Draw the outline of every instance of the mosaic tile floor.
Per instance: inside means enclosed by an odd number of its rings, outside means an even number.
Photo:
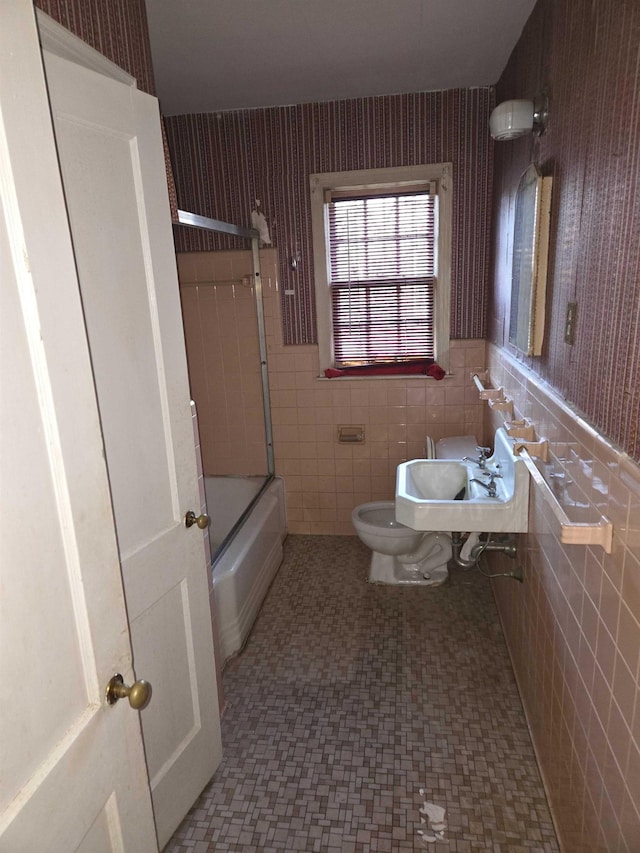
[[[245,650],[226,667],[223,684],[228,705],[223,718],[224,761],[166,849],[166,853],[301,851],[327,853],[363,853],[371,851],[432,851],[436,853],[559,851],[488,581],[478,574],[454,569],[448,584],[435,590],[367,585],[369,553],[355,537],[290,536],[285,547],[285,560],[267,597]],[[425,802],[446,808],[444,840],[428,841],[433,825],[420,822]]]

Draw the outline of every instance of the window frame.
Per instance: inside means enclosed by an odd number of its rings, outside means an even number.
[[[372,189],[386,189],[391,192],[421,183],[436,183],[438,200],[436,231],[435,308],[434,337],[435,359],[445,371],[449,372],[452,230],[452,163],[440,163],[414,166],[310,174],[312,229],[314,256],[318,341],[321,372],[334,365],[334,356],[329,268],[328,214],[325,203],[326,192],[366,192]]]

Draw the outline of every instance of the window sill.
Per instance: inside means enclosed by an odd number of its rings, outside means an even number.
[[[424,358],[397,363],[373,363],[357,366],[348,366],[340,368],[331,367],[324,370],[324,376],[329,379],[350,377],[360,377],[364,378],[398,376],[425,376],[439,380],[443,379],[446,374],[445,370],[433,359]]]

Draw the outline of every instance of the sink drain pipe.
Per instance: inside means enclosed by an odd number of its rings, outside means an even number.
[[[477,568],[484,575],[489,578],[502,577],[509,577],[523,582],[523,574],[522,569],[519,565],[513,572],[489,574],[480,568],[480,559],[486,551],[498,551],[513,559],[517,556],[517,548],[514,534],[502,534],[499,540],[493,538],[492,533],[480,534],[486,539],[478,540],[469,548],[465,548],[473,534],[468,534],[467,539],[463,540],[461,532],[452,532],[452,545],[453,557],[457,565],[465,569]],[[468,553],[463,556],[463,550]]]

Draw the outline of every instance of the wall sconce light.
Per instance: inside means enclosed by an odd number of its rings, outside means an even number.
[[[490,132],[492,137],[499,141],[514,139],[532,132],[536,135],[541,135],[546,128],[548,116],[548,98],[545,92],[532,100],[512,100],[501,103],[494,109],[490,117]]]

